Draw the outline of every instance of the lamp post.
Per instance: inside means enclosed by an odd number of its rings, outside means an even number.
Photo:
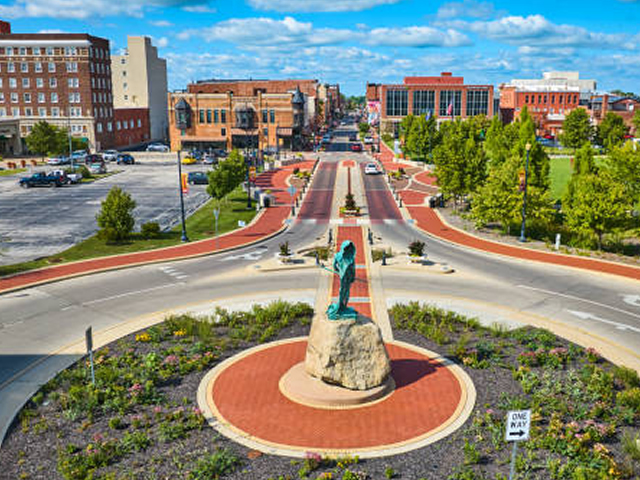
[[[188,103],[182,98],[180,98],[175,107],[175,120],[177,129],[180,130],[180,135],[183,136],[190,123],[190,108]],[[178,166],[178,175],[180,200],[181,218],[182,234],[181,239],[184,243],[189,241],[186,230],[185,216],[183,192],[183,186],[181,166],[181,150],[182,138],[178,144],[177,158]]]
[[[529,158],[531,147],[531,145],[528,141],[525,147],[526,151],[525,173],[524,182],[523,196],[522,217],[521,232],[519,241],[526,242],[525,232],[526,216],[526,210],[527,190],[528,178]]]

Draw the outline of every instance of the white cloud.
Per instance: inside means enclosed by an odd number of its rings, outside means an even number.
[[[156,46],[160,48],[168,47],[169,41],[167,37],[161,37],[156,40]]]
[[[124,15],[138,17],[142,16],[145,9],[156,7],[174,7],[194,5],[202,5],[204,0],[130,0],[126,1],[118,0],[15,0],[12,5],[0,5],[0,17],[11,18],[37,17],[58,18],[83,19],[97,17]]]
[[[209,7],[206,5],[193,5],[189,6],[186,6],[182,7],[182,10],[192,13],[215,13],[218,11],[214,8]]]
[[[42,29],[44,30],[39,30],[38,33],[43,34],[54,34],[65,33],[63,30],[59,29]]]
[[[459,2],[451,2],[443,4],[438,10],[436,17],[442,19],[461,18],[465,17],[483,19],[488,19],[499,15],[492,3],[488,2],[482,2],[474,0],[464,0]]]
[[[365,43],[376,46],[417,47],[457,47],[471,44],[470,39],[465,35],[452,29],[449,29],[445,31],[425,26],[411,26],[413,27],[395,28],[380,28],[371,30],[367,35]]]
[[[403,0],[248,0],[248,2],[253,8],[261,10],[269,10],[281,12],[336,12],[359,11],[370,9],[381,5],[394,4]]]
[[[173,26],[173,23],[170,22],[165,20],[161,20],[157,21],[149,21],[149,25],[150,24],[157,27],[168,27]]]
[[[633,45],[626,35],[591,32],[582,27],[564,24],[554,24],[541,15],[531,15],[526,17],[518,16],[506,16],[496,20],[488,21],[472,21],[456,20],[441,22],[439,24],[465,31],[470,31],[487,38],[511,44],[533,46],[551,46],[589,48],[621,48],[632,49]]]

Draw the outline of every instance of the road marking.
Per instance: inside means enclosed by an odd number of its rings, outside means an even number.
[[[623,331],[629,330],[640,334],[640,328],[638,328],[617,322],[601,318],[597,316],[587,312],[575,311],[566,309],[567,312],[584,320],[591,320],[615,326],[616,329]]]
[[[241,260],[254,261],[259,260],[262,258],[264,251],[259,251],[257,252],[253,252],[244,254],[234,255],[229,256],[221,259],[219,261],[223,262],[237,260]]]
[[[84,306],[99,303],[115,299],[124,297],[157,290],[181,285],[185,285],[185,282],[179,282],[175,283],[172,283],[140,290],[134,291],[129,292],[121,294],[85,302],[80,305]]]
[[[628,295],[622,294],[623,298],[623,301],[628,304],[633,306],[640,307],[640,295]]]
[[[19,321],[16,321],[8,323],[4,323],[0,324],[0,329],[3,329],[12,327],[23,323],[23,321],[21,320],[17,320]]]
[[[631,316],[640,319],[640,314],[633,313],[622,309],[598,302],[567,294],[560,293],[538,288],[525,285],[517,285],[517,287],[531,290],[540,292],[584,302],[588,303],[608,309]]]
[[[189,277],[189,275],[179,274],[174,275],[175,278],[179,280],[181,280]]]

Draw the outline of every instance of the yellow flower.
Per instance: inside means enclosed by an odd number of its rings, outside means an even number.
[[[173,335],[177,337],[181,337],[186,335],[186,330],[178,330],[173,332]]]
[[[141,342],[146,342],[150,341],[151,338],[148,333],[145,332],[141,334],[137,334],[135,337],[135,340]]]

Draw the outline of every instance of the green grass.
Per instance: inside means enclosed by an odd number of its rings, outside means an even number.
[[[570,157],[552,157],[550,160],[550,177],[551,181],[550,192],[552,200],[555,201],[562,198],[562,197],[566,191],[568,183],[572,174],[572,167]]]
[[[0,266],[0,276],[4,276],[48,266],[110,255],[122,254],[155,249],[181,244],[181,228],[179,224],[169,232],[163,232],[157,239],[143,239],[139,233],[134,233],[128,241],[116,244],[108,244],[103,240],[98,239],[95,235],[58,254],[32,261],[10,265]],[[243,220],[248,224],[256,215],[255,209],[247,210],[246,205],[246,193],[239,187],[222,202],[218,223],[218,235],[237,229],[239,220]],[[195,241],[213,237],[214,233],[213,199],[204,205],[186,220],[186,226],[189,239]]]
[[[12,169],[0,170],[0,176],[9,176],[25,172],[28,170],[25,168],[19,168],[17,169]]]

